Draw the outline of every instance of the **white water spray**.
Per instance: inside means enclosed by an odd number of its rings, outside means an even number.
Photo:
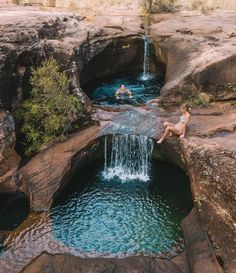
[[[107,140],[107,136],[105,137],[104,150],[104,168],[103,175],[105,179],[111,179],[117,177],[123,181],[137,179],[144,181],[149,181],[149,171],[151,159],[153,148],[153,141],[149,138],[145,136],[133,135],[124,135],[112,135],[112,143],[110,155],[108,158],[109,154]]]

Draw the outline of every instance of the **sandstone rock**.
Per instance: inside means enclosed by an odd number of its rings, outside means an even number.
[[[235,208],[235,203],[236,189],[235,185],[236,177],[235,166],[236,162],[235,160],[236,156],[235,152],[230,151],[220,146],[217,142],[207,143],[201,139],[191,137],[191,140],[185,140],[183,143],[183,150],[187,166],[191,179],[191,185],[195,200],[200,212],[201,218],[206,226],[213,245],[224,264],[225,269],[230,266],[236,254],[236,241],[233,239],[236,235],[236,231],[233,225],[236,221],[235,217],[236,213]],[[227,254],[223,249],[228,248]]]
[[[88,273],[128,273],[132,272],[141,273],[145,272],[156,273],[181,273],[180,269],[172,262],[167,260],[147,257],[133,257],[121,259],[103,259],[99,258],[93,259],[82,259],[77,257],[64,254],[64,255],[59,254],[57,255],[50,255],[45,253],[41,255],[34,261],[23,270],[22,273],[36,273],[45,272],[45,270],[49,271],[53,273],[79,272]]]
[[[161,122],[161,118],[157,118],[155,114],[150,112],[148,116],[146,115],[148,111],[144,109],[133,109],[129,106],[121,112],[107,112],[99,107],[92,117],[101,120],[100,125],[92,126],[72,135],[69,139],[63,142],[54,144],[35,156],[24,166],[19,171],[19,173],[22,177],[23,184],[21,190],[29,196],[32,210],[48,210],[53,202],[55,195],[67,181],[71,172],[73,172],[73,168],[74,164],[77,165],[79,159],[81,165],[86,158],[86,151],[82,150],[89,147],[97,138],[103,135],[117,133],[128,132],[131,134],[146,134],[154,138],[159,130],[157,125]]]
[[[26,7],[14,6],[8,7],[0,6],[0,11],[2,15],[0,19],[0,28],[3,30],[0,36],[1,45],[0,52],[0,107],[10,109],[18,107],[22,100],[27,97],[30,89],[29,83],[30,71],[31,67],[40,65],[43,59],[50,57],[56,58],[59,62],[63,70],[65,70],[72,79],[72,89],[81,99],[84,102],[87,109],[92,108],[86,103],[90,103],[86,95],[81,89],[79,75],[83,82],[99,76],[123,71],[128,68],[137,70],[142,66],[143,46],[141,38],[137,44],[137,36],[144,31],[140,29],[141,18],[134,12],[131,17],[120,15],[114,18],[109,16],[95,17],[91,20],[77,14],[71,12],[47,11],[43,11],[36,7]],[[21,73],[21,67],[24,67],[24,73]],[[88,67],[82,72],[82,68]],[[106,57],[113,52],[112,56]],[[121,59],[122,55],[127,57]],[[89,68],[87,62],[90,61]]]
[[[179,268],[180,268],[182,273],[190,273],[190,269],[189,267],[187,255],[185,250],[184,252],[179,255],[175,256],[177,257],[172,258],[172,260],[178,267]]]
[[[26,165],[21,168],[19,172],[22,176],[23,185],[21,189],[30,197],[31,210],[48,210],[52,203],[55,195],[62,186],[63,180],[69,172],[71,168],[71,163],[74,156],[84,148],[92,144],[97,137],[101,127],[95,125],[75,134],[70,138],[64,142],[58,143],[51,146],[47,149],[33,157]]]
[[[210,240],[218,260],[227,272],[234,272],[233,269],[235,266],[234,260],[236,256],[236,241],[233,239],[236,235],[236,231],[234,226],[236,213],[235,209],[236,183],[236,175],[235,171],[236,157],[236,136],[233,124],[236,117],[235,109],[225,106],[225,108],[221,105],[218,110],[222,111],[222,115],[211,115],[206,118],[203,114],[207,110],[202,110],[202,115],[200,113],[192,118],[189,130],[190,136],[181,142],[182,150],[186,164],[187,169],[191,180],[191,187],[195,203],[199,210],[201,219],[205,226]],[[196,133],[203,137],[196,137]]]
[[[0,25],[2,31],[0,37],[1,44],[0,53],[0,89],[1,107],[16,108],[28,92],[27,84],[30,73],[30,66],[40,63],[43,58],[53,55],[73,79],[72,90],[87,103],[87,98],[80,88],[79,74],[83,82],[91,79],[124,70],[133,66],[140,67],[142,58],[137,59],[142,52],[141,42],[135,40],[139,34],[143,34],[141,19],[137,13],[113,16],[93,16],[89,13],[86,19],[68,12],[50,11],[42,11],[34,7],[13,7],[0,7],[1,14]],[[212,108],[195,111],[188,129],[187,138],[182,141],[180,147],[178,138],[171,138],[162,147],[170,160],[188,171],[190,176],[192,192],[200,213],[200,218],[207,233],[200,232],[195,228],[200,226],[199,220],[191,219],[195,226],[184,223],[187,242],[187,255],[191,270],[202,273],[201,269],[221,272],[211,251],[213,250],[218,260],[227,272],[233,273],[235,269],[236,250],[235,233],[235,214],[236,176],[235,172],[236,144],[235,124],[236,114],[234,110],[221,104],[219,108]],[[235,30],[235,16],[230,14],[220,14],[201,15],[188,11],[179,13],[151,15],[151,34],[155,43],[155,50],[157,61],[166,64],[166,82],[161,92],[161,101],[175,104],[190,96],[197,95],[201,91],[217,100],[236,98],[236,94],[226,89],[227,82],[235,82],[236,63],[235,46],[235,35],[231,35]],[[103,134],[128,132],[147,135],[154,138],[162,130],[160,122],[171,113],[175,120],[179,114],[163,111],[153,108],[137,108],[125,106],[115,110],[96,109],[94,116],[101,121],[101,126],[93,126],[75,134],[66,141],[52,146],[34,157],[16,174],[20,158],[13,151],[14,140],[13,119],[7,114],[2,114],[3,126],[0,134],[1,146],[0,162],[1,166],[0,190],[8,191],[17,189],[22,182],[21,190],[29,195],[32,209],[37,210],[49,209],[54,197],[61,189],[68,178],[74,163],[84,159],[81,152]],[[51,255],[44,253],[23,270],[23,272],[73,272],[89,270],[93,272],[151,272],[180,272],[179,263],[145,257],[130,258],[123,260],[89,260],[63,254],[59,255]],[[112,51],[116,53],[113,59],[107,59]],[[213,248],[211,250],[206,235],[208,235]],[[124,54],[125,59],[117,61]]]
[[[196,210],[197,209],[193,209],[191,213],[186,217],[182,223],[183,228],[187,254],[189,265],[191,270],[189,271],[196,273],[213,273],[211,272],[218,273],[222,273],[224,272],[222,268],[219,264],[211,249],[210,243],[204,229]]]
[[[129,73],[138,72],[142,70],[143,62],[143,40],[139,38],[131,37],[121,37],[123,38],[108,39],[105,43],[98,40],[92,41],[89,38],[87,43],[82,44],[78,50],[78,54],[77,58],[79,61],[79,66],[81,70],[81,83],[108,75],[112,75],[124,73]]]
[[[192,13],[187,17],[185,12],[181,12],[176,14],[160,15],[153,15],[151,18],[151,31],[153,38],[155,47],[156,55],[164,61],[166,65],[166,73],[165,84],[161,91],[161,98],[164,103],[179,103],[183,100],[195,96],[195,98],[200,91],[212,96],[212,100],[221,100],[225,99],[236,98],[235,92],[228,92],[227,84],[235,81],[236,65],[235,45],[236,37],[229,38],[227,33],[234,30],[234,15],[224,16],[216,14],[200,16]]]
[[[19,185],[17,182],[17,174],[16,172],[19,166],[20,161],[20,157],[16,153],[14,149],[15,143],[15,132],[14,121],[12,115],[8,112],[1,111],[0,114],[0,192],[2,191],[6,192],[7,191],[14,191],[18,189]]]

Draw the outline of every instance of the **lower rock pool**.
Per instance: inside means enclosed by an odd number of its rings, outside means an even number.
[[[163,76],[158,74],[150,74],[145,77],[141,74],[130,74],[132,75],[118,76],[111,78],[96,79],[83,85],[82,88],[94,103],[106,106],[111,105],[129,104],[136,105],[140,104],[145,103],[149,100],[157,97],[163,84]],[[134,97],[130,98],[126,95],[121,97],[120,99],[116,99],[115,94],[116,90],[123,84],[128,89],[132,92],[133,96]]]
[[[56,199],[51,210],[51,217],[54,236],[66,245],[74,248],[80,252],[98,254],[129,254],[131,255],[140,253],[149,254],[156,254],[173,251],[173,247],[182,249],[183,243],[183,237],[180,224],[182,219],[189,213],[193,205],[190,191],[188,178],[182,170],[168,163],[154,160],[151,164],[148,181],[143,181],[137,178],[124,181],[117,176],[108,179],[104,174],[103,166],[97,161],[78,173],[75,173],[73,178],[63,191]]]

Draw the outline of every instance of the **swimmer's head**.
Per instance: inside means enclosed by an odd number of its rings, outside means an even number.
[[[122,84],[120,87],[123,91],[125,89],[125,85]]]
[[[180,107],[180,111],[182,114],[186,112],[189,112],[187,113],[191,114],[191,110],[192,110],[190,105],[189,105],[185,103],[183,103]]]

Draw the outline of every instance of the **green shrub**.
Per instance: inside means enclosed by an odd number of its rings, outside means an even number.
[[[69,80],[64,72],[59,72],[59,66],[55,60],[51,58],[45,61],[42,66],[32,70],[32,75],[30,81],[32,88],[29,99],[23,102],[21,107],[16,114],[16,118],[22,120],[23,124],[21,130],[25,137],[27,149],[26,150],[26,155],[31,155],[40,150],[43,146],[47,145],[56,139],[56,138],[65,136],[69,131],[77,127],[76,123],[84,114],[82,106],[78,98],[69,93]]]
[[[232,100],[231,103],[231,105],[236,106],[236,100]]]
[[[202,98],[192,98],[188,99],[184,102],[192,106],[194,106],[205,107],[209,105],[209,103],[205,100]]]
[[[236,83],[228,83],[227,88],[228,86],[228,90],[235,92],[236,92]]]

